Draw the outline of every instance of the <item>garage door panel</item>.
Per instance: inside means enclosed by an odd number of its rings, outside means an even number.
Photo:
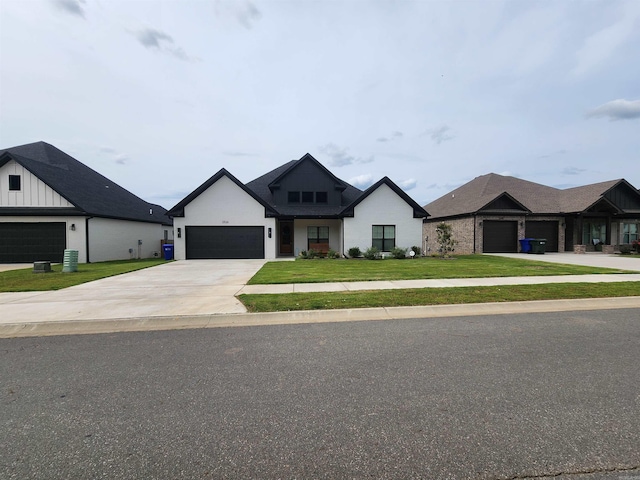
[[[525,228],[525,236],[528,238],[535,238],[546,239],[545,251],[550,252],[558,252],[558,221],[527,221]]]
[[[186,259],[247,259],[264,258],[264,226],[187,226],[185,230],[186,238]]]
[[[32,223],[22,222],[0,223],[0,263],[31,263],[37,261],[49,261],[58,263],[62,262],[66,243],[66,224],[62,222],[36,222]]]
[[[517,233],[518,226],[516,221],[493,221],[485,220],[483,223],[483,253],[516,253],[518,244]]]

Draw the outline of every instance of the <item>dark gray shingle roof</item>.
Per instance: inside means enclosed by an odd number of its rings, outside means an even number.
[[[170,224],[170,220],[165,214],[167,210],[158,205],[148,203],[57,148],[45,142],[38,142],[0,150],[0,166],[5,164],[10,160],[16,161],[72,204],[73,204],[79,213],[95,216],[148,222]]]

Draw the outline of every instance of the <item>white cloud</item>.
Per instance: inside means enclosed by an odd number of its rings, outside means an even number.
[[[233,16],[241,25],[247,29],[251,29],[256,22],[262,18],[262,13],[255,5],[253,2],[247,0],[243,1],[238,0],[230,1],[216,0],[215,6],[218,16],[227,15]]]
[[[411,190],[415,188],[417,184],[417,180],[415,179],[408,179],[399,183],[399,185],[403,190],[407,191]]]
[[[623,5],[618,14],[619,20],[615,23],[598,31],[585,39],[582,47],[576,54],[577,63],[571,72],[575,75],[583,75],[594,69],[606,66],[608,59],[612,57],[617,50],[628,41],[636,31],[638,19],[640,18],[640,10],[633,4],[638,2],[621,3],[617,5]]]
[[[354,186],[363,190],[371,186],[374,182],[374,176],[371,174],[362,174],[348,180],[348,184],[349,183]]]
[[[331,142],[319,148],[320,152],[330,157],[329,166],[340,167],[356,164],[364,164],[374,162],[374,156],[364,157],[357,157],[348,154],[348,148],[341,148]]]
[[[635,101],[631,101],[623,99],[617,99],[604,104],[592,110],[585,115],[588,117],[608,117],[610,121],[621,120],[626,120],[640,118],[640,100]]]
[[[573,167],[567,167],[562,170],[562,174],[567,175],[578,175],[586,171],[587,170],[583,168]]]
[[[60,10],[80,17],[85,18],[85,12],[83,6],[86,2],[85,0],[52,0],[53,5],[57,7]]]
[[[439,145],[443,142],[450,140],[454,138],[454,136],[447,133],[452,129],[446,125],[442,125],[431,129],[429,129],[423,134],[429,135],[434,142]]]
[[[145,48],[162,52],[173,56],[184,61],[194,61],[199,59],[188,56],[182,48],[175,45],[172,37],[167,33],[151,28],[146,28],[133,33],[137,39]]]

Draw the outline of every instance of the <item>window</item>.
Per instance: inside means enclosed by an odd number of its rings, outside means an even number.
[[[289,191],[288,194],[288,203],[300,203],[300,192],[296,191]]]
[[[308,248],[310,248],[309,245],[313,243],[329,243],[329,226],[307,226]]]
[[[395,225],[373,225],[372,230],[372,246],[377,248],[381,251],[387,252],[392,250],[395,246]]]
[[[316,192],[316,203],[320,204],[324,204],[328,203],[328,193],[326,192]]]
[[[600,243],[605,244],[606,242],[606,223],[602,222],[594,221],[592,222],[585,222],[583,228],[583,244],[591,244],[596,245]]]
[[[21,189],[21,177],[18,175],[9,175],[9,190],[12,191],[20,191]]]
[[[302,203],[313,203],[314,199],[314,194],[313,192],[303,191],[302,194]]]
[[[637,241],[639,238],[639,229],[637,223],[624,223],[623,226],[622,244],[630,244],[634,241]]]

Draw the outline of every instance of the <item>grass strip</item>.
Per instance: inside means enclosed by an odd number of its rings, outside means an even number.
[[[401,260],[391,259],[380,260],[344,259],[330,259],[298,260],[291,262],[267,262],[247,284],[273,284],[395,280],[459,278],[478,278],[516,276],[536,276],[629,273],[623,270],[561,264],[532,260],[503,257],[478,255],[465,255],[447,259],[428,257]]]
[[[0,292],[13,292],[46,291],[57,290],[108,277],[155,266],[167,262],[160,259],[143,259],[139,260],[114,261],[85,264],[78,264],[78,272],[62,273],[63,264],[52,265],[52,272],[34,274],[32,268],[0,272]]]
[[[408,289],[359,291],[276,294],[243,294],[238,297],[250,312],[267,312],[330,309],[343,309],[377,307],[459,304],[494,302],[512,302],[538,300],[598,298],[640,296],[640,282],[616,282],[614,283],[578,283],[498,286]]]

